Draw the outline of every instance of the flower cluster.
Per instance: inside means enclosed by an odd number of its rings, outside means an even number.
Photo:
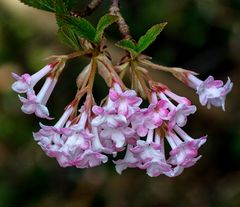
[[[27,114],[33,114],[42,119],[52,120],[47,105],[49,99],[53,92],[67,61],[84,56],[90,59],[89,64],[81,70],[76,81],[77,89],[75,97],[66,107],[64,112],[55,125],[51,126],[40,124],[40,130],[33,133],[34,138],[48,156],[56,159],[61,167],[91,168],[106,163],[112,155],[116,170],[120,175],[126,168],[138,168],[146,171],[149,176],[154,177],[164,174],[169,177],[173,177],[182,173],[184,169],[193,166],[201,157],[198,152],[199,148],[206,142],[207,136],[194,139],[184,131],[183,127],[187,124],[188,116],[196,112],[196,106],[192,104],[190,100],[174,93],[167,85],[158,81],[154,81],[150,75],[149,70],[156,70],[168,72],[188,86],[194,89],[199,96],[200,103],[208,108],[212,106],[225,108],[226,95],[231,91],[233,84],[229,78],[226,84],[210,76],[205,80],[200,80],[195,72],[180,68],[163,66],[153,63],[150,58],[142,53],[155,41],[168,22],[155,24],[142,35],[137,41],[132,37],[128,26],[121,13],[118,0],[111,0],[109,12],[101,17],[95,27],[84,17],[93,13],[103,1],[99,0],[92,0],[82,12],[75,12],[76,9],[72,1],[44,1],[37,3],[33,1],[23,1],[30,6],[55,13],[59,28],[58,35],[63,42],[75,51],[67,55],[52,56],[47,59],[52,61],[33,75],[28,74],[18,75],[14,73],[12,75],[15,80],[11,88],[19,94],[19,98],[22,104],[21,110]],[[113,23],[117,24],[123,39],[114,44],[126,52],[121,58],[117,64],[113,64],[112,55],[106,46],[107,39],[104,34],[106,29]],[[101,100],[100,104],[95,100],[93,90],[96,72],[102,77],[109,89],[107,97]],[[36,88],[45,77],[45,82],[37,93]]]
[[[187,116],[195,112],[197,107],[191,105],[190,101],[183,97],[178,96],[169,90],[152,91],[151,96],[151,102],[147,108],[140,108],[142,99],[136,95],[135,90],[130,90],[122,91],[120,85],[115,83],[113,88],[110,89],[108,101],[105,106],[101,107],[97,106],[93,107],[93,111],[96,116],[92,121],[92,125],[97,127],[99,133],[100,141],[107,144],[109,151],[118,152],[125,151],[125,155],[123,159],[114,161],[117,172],[121,174],[126,168],[134,168],[145,169],[148,175],[152,177],[158,176],[164,174],[170,177],[177,176],[186,168],[194,165],[199,158],[198,153],[199,147],[206,142],[206,136],[197,139],[193,139],[181,129],[187,122]],[[164,145],[165,139],[170,146],[171,150],[167,159],[165,154]]]
[[[78,79],[78,91],[75,98],[66,108],[63,114],[54,126],[47,126],[40,123],[41,129],[37,132],[33,133],[34,138],[49,157],[55,157],[61,167],[65,167],[74,166],[78,168],[87,168],[97,166],[108,161],[110,155],[113,156],[116,171],[120,174],[127,168],[138,168],[146,171],[149,176],[154,177],[163,174],[170,177],[176,176],[182,173],[184,169],[192,166],[202,157],[198,153],[198,149],[206,142],[207,136],[205,136],[195,139],[188,135],[182,128],[186,125],[188,116],[196,112],[196,106],[191,104],[191,101],[184,97],[180,96],[169,90],[166,86],[149,81],[150,88],[144,91],[149,103],[147,107],[142,107],[144,100],[137,94],[138,90],[127,89],[106,57],[99,56],[97,60],[93,59],[87,67],[83,70]],[[26,98],[19,95],[19,98],[22,103],[22,111],[27,114],[34,114],[41,118],[52,119],[49,115],[48,109],[46,105],[60,75],[64,65],[61,59],[55,62],[46,66],[33,75],[25,74],[21,76],[12,74],[16,81],[12,84],[12,89],[18,93],[22,94],[26,94]],[[225,98],[232,88],[232,84],[230,80],[224,85],[222,81],[214,80],[211,76],[203,82],[190,72],[184,75],[185,79],[185,83],[196,90],[202,105],[212,106],[220,106],[224,109]],[[97,106],[92,95],[92,86],[97,65],[104,79],[111,79],[111,85],[108,96],[103,105]],[[46,76],[45,82],[37,94],[34,89],[35,85]],[[86,94],[85,102],[78,111],[79,101],[84,95]],[[121,153],[125,154],[121,160],[116,157]],[[165,149],[167,144],[170,151]]]

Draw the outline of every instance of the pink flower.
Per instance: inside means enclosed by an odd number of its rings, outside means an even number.
[[[121,151],[126,144],[134,142],[136,135],[135,130],[129,127],[131,117],[135,116],[136,113],[140,111],[139,106],[142,102],[141,98],[137,97],[135,91],[131,90],[126,90],[124,93],[118,83],[114,83],[114,88],[111,88],[109,92],[109,97],[104,107],[94,106],[92,110],[96,116],[91,122],[94,127],[97,127],[100,135],[100,141],[105,144],[109,147],[114,151]]]
[[[127,139],[131,139],[131,138],[135,137],[135,130],[134,130],[131,128],[126,126],[124,127],[111,128],[109,127],[103,128],[101,132],[100,133],[102,139],[111,139],[113,141],[115,149],[120,149],[124,147],[126,145],[127,141]]]
[[[116,110],[113,108],[109,109],[106,107],[93,106],[92,110],[96,116],[92,121],[92,125],[95,126],[100,126],[104,125],[112,128],[121,126],[126,125],[127,121],[126,117],[124,115],[120,114],[118,114]]]
[[[75,166],[81,166],[82,164],[82,154],[91,147],[91,144],[90,139],[91,139],[93,135],[88,132],[87,130],[80,129],[78,130],[74,130],[74,131],[71,136],[66,136],[62,135],[61,138],[64,142],[62,146],[59,150],[59,152],[57,156],[56,155],[57,160],[62,167]]]
[[[57,160],[62,167],[75,166],[78,168],[83,168],[94,167],[101,164],[103,161],[103,163],[107,162],[107,156],[100,153],[100,152],[92,150],[91,141],[94,135],[84,132],[84,130],[79,131],[81,132],[76,132],[71,136],[66,139],[66,141],[59,151],[58,155],[56,156]]]
[[[170,95],[171,97],[175,97],[175,100],[178,104],[176,107],[168,98],[164,93],[164,92],[160,92],[159,94],[160,98],[168,103],[168,108],[170,112],[169,111],[168,118],[169,120],[168,125],[169,129],[171,129],[176,125],[180,126],[181,127],[185,126],[187,122],[187,116],[196,112],[196,106],[190,104],[192,103],[187,99],[183,97],[181,97],[175,94],[174,96],[172,92],[165,90],[166,94]]]
[[[119,150],[120,150],[126,145],[127,141],[127,139],[131,139],[135,134],[135,130],[131,129],[133,128],[128,127],[129,123],[124,115],[118,113],[114,108],[108,110],[108,106],[103,107],[95,106],[91,110],[97,115],[92,121],[92,123],[93,127],[97,127],[99,132],[101,141],[103,143],[107,143],[110,147],[109,143],[110,139],[112,142],[111,147],[112,151]]]
[[[167,99],[162,97],[163,94],[166,97],[167,96],[177,103],[180,104],[191,105],[191,101],[185,97],[180,96],[167,89],[163,89],[165,90],[159,91],[158,95],[159,93],[160,98],[164,99],[162,100],[168,100],[166,101],[170,102],[168,98]]]
[[[123,115],[127,118],[128,118],[137,111],[139,110],[139,106],[142,102],[142,100],[141,98],[136,96],[136,92],[133,90],[127,90],[123,92],[119,84],[118,83],[114,83],[114,88],[111,88],[109,93],[109,97],[111,101],[112,101],[114,106],[117,111],[117,113]]]
[[[113,162],[117,165],[115,166],[117,173],[122,174],[122,171],[128,168],[134,168],[138,166],[139,162],[139,160],[138,159],[134,157],[134,155],[131,151],[131,150],[133,147],[132,145],[128,145],[127,148],[124,158]]]
[[[136,113],[132,116],[130,121],[133,129],[136,131],[137,135],[141,137],[145,137],[150,129],[155,129],[159,126],[158,125],[162,123],[162,122],[158,120],[156,124],[156,119],[153,119],[153,118],[149,112],[149,109],[142,109],[142,110]]]
[[[104,152],[110,153],[109,149],[104,148],[100,142],[98,135],[96,131],[94,126],[91,132],[86,126],[86,122],[87,124],[89,118],[87,113],[84,110],[78,123],[69,127],[73,130],[70,136],[66,135],[61,136],[63,141],[64,139],[64,143],[62,147],[59,151],[59,155],[56,157],[59,163],[63,167],[74,166],[78,168],[83,168],[94,167],[103,163],[107,162],[108,159],[107,156],[101,153]],[[63,128],[61,131],[64,132]],[[67,130],[70,131],[72,130]]]
[[[147,170],[147,174],[151,177],[156,177],[160,175],[160,174],[164,174],[170,177],[176,176],[180,174],[183,170],[183,168],[178,166],[173,168],[170,164],[167,163],[164,152],[164,146],[163,141],[157,133],[155,133],[155,141],[153,141],[153,135],[154,131],[153,130],[149,130],[148,134],[147,139],[146,141],[140,140],[137,141],[137,145],[132,149],[130,150],[134,153],[134,157],[138,159],[141,164],[138,165],[140,169],[145,169]]]
[[[175,125],[174,129],[177,133],[182,139],[182,141],[174,132],[168,131],[166,138],[172,149],[170,152],[170,157],[167,161],[173,165],[181,166],[185,168],[187,168],[193,166],[201,157],[202,156],[198,156],[198,150],[206,141],[207,136],[202,137],[198,139],[194,139],[192,138],[183,131],[180,127],[176,126]]]
[[[115,148],[112,142],[113,141],[109,141],[109,142],[105,140],[101,139],[100,139],[99,135],[98,128],[94,126],[92,126],[92,132],[94,136],[93,135],[92,142],[92,148],[94,151],[101,152],[108,154],[113,154],[113,156],[116,156],[117,153]]]
[[[155,92],[152,92],[152,101],[149,106],[148,109],[148,116],[153,120],[155,125],[159,127],[160,126],[161,126],[163,120],[168,120],[169,118],[168,114],[169,114],[168,106],[168,102],[165,100],[158,100],[157,96]]]
[[[199,79],[195,76],[189,73],[188,78],[188,83],[190,87],[194,88],[199,96],[200,103],[205,106],[206,104],[208,108],[211,108],[211,105],[218,107],[222,107],[223,110],[225,110],[225,102],[226,96],[232,89],[233,84],[229,78],[225,85],[222,84],[224,83],[220,80],[216,80],[211,76],[210,76],[204,81],[203,81]]]
[[[103,163],[106,163],[108,161],[108,157],[107,156],[100,153],[92,150],[90,149],[86,150],[85,150],[81,156],[81,163],[80,165],[76,165],[76,167],[81,168],[85,168],[94,167],[99,165]]]
[[[48,65],[47,65],[36,73],[32,75],[26,74],[22,74],[24,75],[20,76],[14,73],[12,73],[13,78],[17,81],[12,84],[12,88],[15,92],[20,93],[27,93],[27,92],[32,90],[33,88],[37,83],[37,82],[50,72],[53,68],[55,64],[50,64]]]
[[[153,130],[149,130],[148,137],[147,141],[139,140],[137,141],[137,145],[131,150],[134,154],[134,157],[138,158],[140,165],[138,166],[142,169],[147,169],[147,174],[152,177],[154,177],[158,176],[164,172],[172,171],[171,170],[171,165],[167,164],[165,159],[165,155],[163,153],[162,149],[163,149],[160,144],[153,142],[153,140],[149,141],[149,133],[151,137],[152,135]]]
[[[64,144],[64,140],[62,138],[62,129],[66,123],[71,114],[73,110],[73,108],[72,107],[68,107],[62,116],[57,123],[53,126],[45,126],[41,124],[40,123],[41,129],[40,128],[39,132],[33,133],[34,138],[49,157],[54,157],[58,156],[59,152],[59,151]]]
[[[187,116],[196,112],[196,106],[192,105],[189,106],[184,104],[178,104],[169,114],[170,119],[168,124],[169,128],[173,128],[175,125],[179,125],[177,126],[182,127],[186,125],[187,121]]]
[[[45,82],[38,94],[36,96],[34,91],[31,91],[27,92],[27,98],[26,98],[19,96],[20,101],[23,103],[22,110],[23,112],[27,114],[31,114],[35,113],[35,115],[41,118],[44,118],[51,119],[49,116],[49,112],[46,106],[46,104],[57,82],[57,79],[50,77],[48,77]]]
[[[43,134],[40,132],[33,133],[33,138],[34,136],[35,142],[36,140],[41,147],[44,152],[50,157],[56,157],[58,154],[59,150],[63,145],[63,140],[62,142],[60,134],[57,133],[52,131],[50,134],[50,132],[47,134]]]

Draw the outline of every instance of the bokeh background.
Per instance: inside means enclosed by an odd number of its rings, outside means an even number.
[[[13,81],[10,75],[12,71],[19,73],[27,72],[32,73],[38,70],[46,63],[43,59],[51,54],[65,54],[71,51],[59,42],[56,36],[57,29],[53,15],[47,12],[37,10],[24,5],[15,0],[0,0],[0,7],[0,207],[60,207],[143,207],[183,207],[187,206],[202,207],[240,207],[240,90],[239,86],[240,70],[240,0],[130,0],[122,0],[122,12],[130,26],[131,31],[134,37],[139,38],[152,24],[167,21],[168,25],[153,45],[146,50],[146,54],[153,57],[154,61],[169,66],[176,66],[194,70],[201,73],[200,77],[205,78],[210,74],[225,81],[228,75],[234,83],[234,87],[226,102],[226,113],[219,109],[209,110],[199,105],[195,92],[182,85],[179,81],[172,78],[167,74],[153,72],[154,77],[167,84],[178,93],[189,97],[198,108],[197,114],[191,116],[188,125],[184,128],[194,137],[199,137],[208,133],[208,141],[201,149],[202,159],[194,166],[185,170],[181,176],[174,178],[162,176],[155,178],[148,177],[143,170],[129,169],[123,172],[121,176],[116,173],[111,162],[102,166],[85,170],[70,168],[63,169],[59,167],[56,161],[46,156],[32,138],[32,131],[38,130],[38,120],[34,117],[23,114],[20,110],[20,104],[16,94],[11,91],[10,87]],[[70,61],[49,103],[49,107],[53,115],[57,118],[62,114],[63,108],[73,97],[75,88],[75,78],[87,60]],[[110,50],[117,58],[122,53],[111,44],[120,38],[115,25],[107,33],[110,42]],[[109,1],[104,1],[103,5],[90,18],[94,23],[102,15],[107,12]],[[96,84],[96,93],[99,98],[106,92],[106,88],[99,78]],[[86,5],[89,1],[80,1],[81,5]]]

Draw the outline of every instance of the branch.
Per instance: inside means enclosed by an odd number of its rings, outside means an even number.
[[[69,12],[71,13],[69,14],[75,17],[84,17],[90,15],[102,4],[103,0],[92,0],[87,6],[86,8],[81,11],[77,12],[78,11],[74,12],[76,11]]]
[[[117,22],[119,29],[119,30],[121,33],[124,39],[127,39],[132,38],[130,34],[129,27],[122,16],[120,12],[119,4],[119,0],[111,0],[112,2],[111,6],[109,10],[110,14],[113,15],[118,16],[118,20]]]

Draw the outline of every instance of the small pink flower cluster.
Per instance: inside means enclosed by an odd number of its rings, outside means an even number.
[[[59,120],[54,126],[45,126],[40,124],[41,128],[39,131],[33,134],[35,139],[45,152],[48,156],[56,158],[59,163],[61,167],[75,166],[78,168],[84,168],[93,167],[101,164],[107,162],[108,159],[106,155],[101,153],[107,152],[106,153],[110,152],[101,145],[96,127],[88,128],[89,120],[89,116],[87,111],[85,111],[83,107],[79,116],[74,121],[69,119],[73,111],[73,107],[70,105]]]
[[[148,108],[140,108],[141,98],[137,97],[136,92],[132,90],[121,91],[119,84],[115,83],[114,88],[110,89],[108,101],[106,105],[102,107],[94,106],[93,111],[96,116],[92,121],[92,125],[98,129],[100,139],[102,143],[109,143],[104,146],[115,153],[127,150],[123,159],[115,161],[117,172],[121,174],[126,168],[134,168],[145,169],[148,175],[152,177],[158,176],[164,174],[171,177],[179,175],[183,169],[194,165],[201,156],[198,156],[198,149],[206,140],[206,136],[198,139],[193,139],[181,129],[187,122],[187,116],[195,112],[197,107],[191,105],[190,101],[183,97],[178,96],[172,92],[166,89],[159,91],[152,91],[152,100]],[[171,148],[168,159],[165,156],[164,143],[165,137]],[[175,102],[174,104],[171,100]]]
[[[19,95],[19,100],[23,103],[22,108],[21,108],[24,113],[29,114],[34,114],[38,117],[42,118],[51,119],[49,116],[49,112],[46,106],[46,104],[57,82],[57,78],[53,77],[51,73],[55,65],[56,64],[51,64],[46,66],[33,75],[32,76],[28,74],[24,74],[20,76],[14,73],[12,73],[14,79],[17,81],[13,83],[12,88],[15,92],[22,94],[26,93],[26,98]],[[40,90],[36,96],[36,94],[34,90],[34,86],[45,76],[50,73],[50,75],[46,78],[45,82]]]
[[[121,174],[126,168],[137,168],[146,170],[147,174],[152,177],[158,176],[161,174],[171,177],[181,174],[184,169],[192,166],[202,157],[198,154],[198,150],[206,141],[206,136],[196,139],[189,136],[182,128],[186,125],[188,116],[196,112],[196,106],[192,105],[188,99],[177,95],[168,89],[160,87],[156,87],[150,91],[150,98],[148,108],[141,108],[142,98],[138,97],[135,90],[131,90],[123,89],[119,83],[115,79],[110,90],[107,100],[103,106],[98,106],[90,103],[88,94],[83,106],[76,115],[75,111],[79,103],[75,101],[68,105],[65,111],[57,123],[53,126],[47,126],[40,124],[41,129],[37,132],[33,133],[34,138],[49,157],[55,157],[62,167],[74,166],[78,168],[87,168],[97,166],[108,161],[107,155],[111,155],[115,158],[120,152],[125,152],[124,158],[113,161],[116,165],[116,171]],[[16,81],[11,88],[18,93],[25,93],[26,97],[19,96],[20,100],[23,104],[22,111],[27,114],[34,114],[41,118],[51,119],[46,104],[57,82],[57,75],[55,68],[58,63],[54,63],[46,66],[38,72],[31,76],[27,74],[20,76],[13,74]],[[189,73],[186,77],[186,81],[188,85],[196,90],[202,105],[212,106],[220,106],[224,109],[225,98],[232,88],[232,84],[230,78],[224,86],[222,81],[214,80],[211,76],[204,81]],[[39,92],[35,94],[34,87],[43,76],[47,76],[46,80]],[[164,149],[167,143],[170,148],[169,153]]]

